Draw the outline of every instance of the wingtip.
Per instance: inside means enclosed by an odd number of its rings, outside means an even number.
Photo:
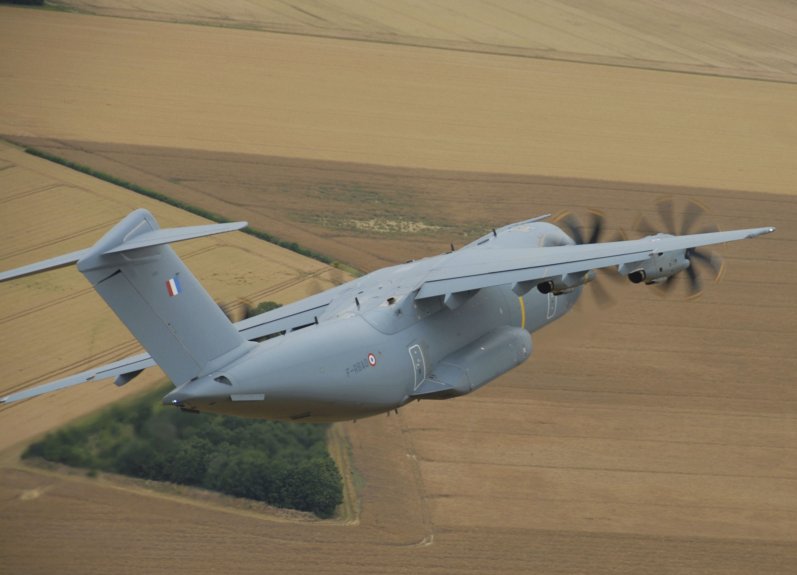
[[[769,234],[770,234],[776,230],[772,226],[764,228],[756,228],[749,230],[744,230],[747,231],[746,239],[755,238]]]

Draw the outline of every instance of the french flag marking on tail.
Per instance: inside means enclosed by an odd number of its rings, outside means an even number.
[[[179,282],[179,278],[176,276],[167,281],[166,284],[168,295],[171,297],[178,295],[181,291],[180,283]]]

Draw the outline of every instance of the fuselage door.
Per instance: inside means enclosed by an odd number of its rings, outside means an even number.
[[[547,319],[551,319],[555,315],[556,311],[557,303],[557,297],[551,291],[547,295]]]
[[[426,377],[426,368],[425,361],[421,347],[417,343],[409,348],[409,353],[413,364],[414,372],[414,386],[413,390],[417,390],[419,388]]]

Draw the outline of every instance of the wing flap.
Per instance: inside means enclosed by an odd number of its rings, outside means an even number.
[[[613,242],[525,249],[485,250],[475,249],[458,251],[425,278],[416,299],[423,299],[488,287],[513,283],[540,281],[567,274],[583,273],[595,269],[644,261],[654,254],[757,237],[775,231],[773,227],[767,227],[681,236],[656,235],[636,240]]]

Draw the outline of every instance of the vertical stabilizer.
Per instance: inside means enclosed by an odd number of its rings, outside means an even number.
[[[232,361],[247,351],[250,347],[194,276],[167,243],[185,238],[171,235],[172,230],[161,230],[153,216],[147,210],[139,209],[130,214],[113,228],[78,260],[77,266],[105,301],[175,384],[179,385],[200,375],[222,363]]]

